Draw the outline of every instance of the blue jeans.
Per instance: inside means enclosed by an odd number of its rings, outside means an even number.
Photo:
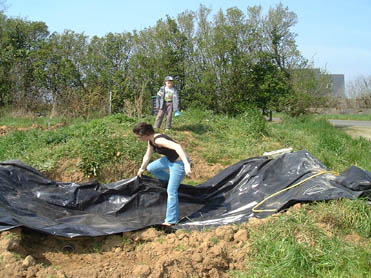
[[[168,181],[167,192],[167,208],[165,222],[175,224],[179,219],[179,208],[178,189],[180,184],[182,180],[185,175],[184,165],[182,161],[178,160],[174,162],[169,161],[166,156],[163,157],[152,162],[147,166],[148,171],[149,171],[157,178],[161,180]],[[169,169],[169,173],[164,170]]]

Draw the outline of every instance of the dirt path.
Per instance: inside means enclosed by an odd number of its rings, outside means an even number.
[[[329,120],[330,123],[334,126],[341,129],[348,134],[353,138],[358,139],[361,137],[371,141],[371,121],[365,121],[345,120]]]
[[[367,121],[351,120],[335,120],[329,119],[331,120],[328,120],[331,124],[337,127],[362,127],[371,128],[371,121]]]

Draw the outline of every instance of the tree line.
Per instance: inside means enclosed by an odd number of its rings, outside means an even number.
[[[320,80],[311,69],[311,63],[300,54],[295,41],[296,35],[292,30],[297,22],[297,16],[281,3],[272,8],[264,15],[260,6],[248,7],[246,13],[235,7],[225,10],[220,10],[212,16],[211,9],[201,5],[197,11],[185,11],[173,18],[169,16],[158,20],[155,26],[138,31],[118,33],[109,33],[102,37],[95,36],[91,38],[82,33],[66,30],[62,33],[49,33],[46,23],[29,21],[19,18],[9,18],[0,11],[0,106],[10,106],[29,111],[45,109],[54,113],[76,115],[86,115],[97,111],[105,114],[110,104],[110,111],[141,114],[149,111],[152,97],[163,83],[164,76],[173,75],[181,96],[181,108],[198,107],[232,115],[244,112],[250,107],[283,111],[287,111],[294,115],[304,112],[307,106],[313,102],[313,97],[324,92]]]

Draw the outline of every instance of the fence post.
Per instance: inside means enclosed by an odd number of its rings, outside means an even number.
[[[108,100],[108,115],[111,115],[112,103],[112,93],[113,92],[109,91]]]

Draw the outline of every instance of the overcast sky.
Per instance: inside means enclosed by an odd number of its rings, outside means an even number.
[[[213,14],[220,9],[225,10],[232,7],[240,8],[246,15],[247,6],[262,5],[264,16],[270,7],[274,7],[280,2],[297,15],[298,21],[293,30],[297,35],[297,45],[303,56],[313,61],[316,67],[322,68],[333,74],[344,74],[346,82],[352,80],[360,75],[367,76],[371,75],[371,0],[355,0],[351,1],[339,0],[284,0],[280,1],[272,0],[189,0],[182,1],[128,0],[5,0],[7,7],[5,14],[9,17],[20,17],[26,20],[45,22],[51,33],[55,31],[61,33],[66,29],[85,34],[91,37],[95,35],[101,37],[110,32],[116,33],[129,32],[154,26],[159,19],[169,16],[175,19],[178,14],[187,10],[197,11],[202,4],[211,9]]]

